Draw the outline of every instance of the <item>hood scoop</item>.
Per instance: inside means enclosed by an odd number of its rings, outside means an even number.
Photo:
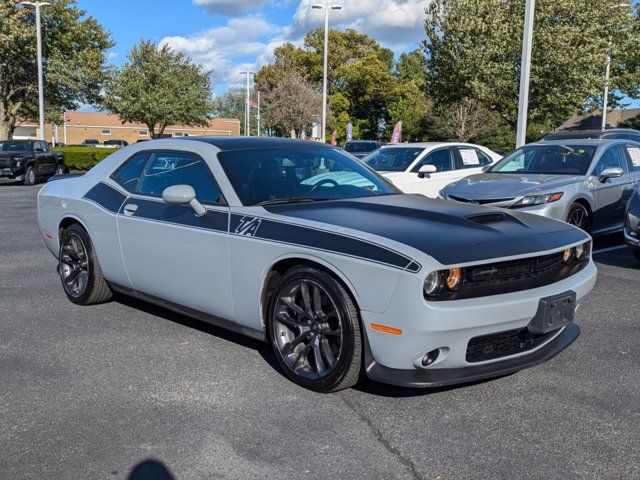
[[[491,213],[486,213],[474,215],[466,217],[467,220],[480,224],[487,224],[500,222],[506,219],[507,215],[501,212],[489,212]]]

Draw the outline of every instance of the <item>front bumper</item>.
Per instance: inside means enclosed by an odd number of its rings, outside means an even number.
[[[624,228],[624,236],[627,243],[629,245],[633,247],[637,247],[640,248],[640,235],[636,232],[631,232],[628,228]]]
[[[508,359],[488,364],[484,364],[467,367],[432,369],[414,369],[408,370],[389,368],[377,363],[371,358],[365,365],[365,372],[370,379],[398,386],[420,388],[431,388],[464,383],[474,382],[479,380],[507,375],[543,363],[557,355],[571,344],[580,335],[580,328],[574,322],[562,328],[556,336],[544,346],[527,355]]]
[[[19,167],[12,166],[10,167],[4,167],[0,168],[0,178],[6,178],[14,180],[23,180],[25,171],[23,166]]]

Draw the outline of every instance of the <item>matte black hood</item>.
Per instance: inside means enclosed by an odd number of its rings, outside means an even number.
[[[513,212],[495,208],[463,204],[416,195],[399,194],[352,199],[268,206],[267,210],[274,214],[320,222],[330,225],[358,230],[400,242],[430,255],[444,265],[465,263],[540,252],[563,247],[590,238],[583,231],[562,222],[531,214]]]

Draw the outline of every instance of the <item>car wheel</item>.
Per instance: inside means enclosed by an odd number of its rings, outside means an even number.
[[[63,164],[59,164],[56,169],[55,174],[56,175],[63,175],[67,173],[65,166]]]
[[[640,261],[640,248],[633,248],[632,246],[631,250],[633,254],[636,259],[636,260]]]
[[[32,186],[36,184],[36,174],[35,170],[33,166],[29,166],[26,170],[25,172],[24,181],[24,185],[28,186]]]
[[[360,377],[362,361],[362,351],[360,327],[357,308],[345,288],[331,276],[319,269],[299,265],[291,269],[283,276],[272,294],[268,314],[268,334],[277,359],[287,376],[296,383],[306,388],[320,392],[335,392],[355,385]]]
[[[65,293],[71,302],[81,305],[91,305],[105,302],[111,299],[112,292],[103,275],[92,242],[86,230],[77,224],[73,224],[62,233],[60,245],[58,270]]]
[[[566,221],[570,224],[579,228],[586,232],[590,232],[591,226],[591,218],[589,213],[586,207],[579,203],[574,203],[569,210]]]

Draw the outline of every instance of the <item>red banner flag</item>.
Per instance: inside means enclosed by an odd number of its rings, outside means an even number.
[[[336,142],[337,134],[337,130],[334,130],[331,137],[331,145],[337,145],[337,140]]]
[[[396,144],[400,143],[401,139],[402,125],[402,121],[398,121],[394,127],[390,142],[392,144]]]

